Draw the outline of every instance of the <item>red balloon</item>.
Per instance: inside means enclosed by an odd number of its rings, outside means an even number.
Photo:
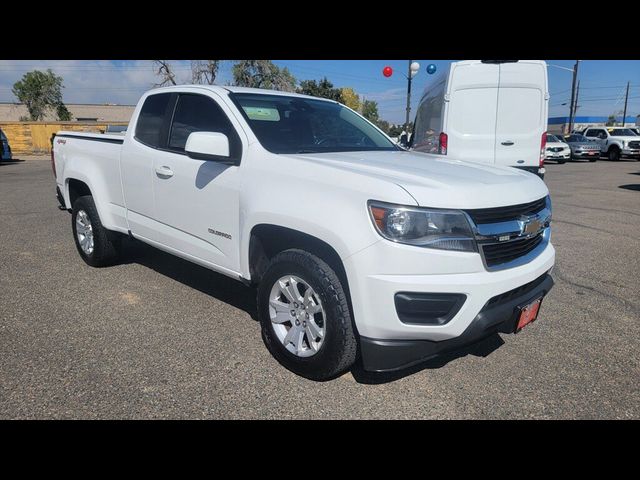
[[[386,77],[390,77],[393,73],[393,69],[389,66],[385,66],[383,69],[383,75]]]

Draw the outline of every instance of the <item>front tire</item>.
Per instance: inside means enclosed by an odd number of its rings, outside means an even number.
[[[608,157],[610,161],[619,161],[620,159],[620,151],[617,149],[619,148],[611,148],[608,153]]]
[[[101,267],[111,265],[117,260],[121,239],[120,235],[104,228],[101,222],[92,196],[86,195],[76,199],[72,207],[72,230],[77,250],[84,261],[89,265],[95,267]]]
[[[311,380],[322,381],[334,378],[350,369],[356,360],[357,344],[346,295],[339,278],[330,266],[320,258],[303,250],[291,249],[277,254],[270,263],[259,284],[257,305],[265,344],[276,360],[292,372]]]

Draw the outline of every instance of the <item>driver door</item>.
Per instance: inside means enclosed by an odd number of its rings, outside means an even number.
[[[241,156],[242,146],[239,135],[229,119],[226,107],[208,95],[191,93],[179,93],[169,131],[169,136],[166,149],[154,159],[154,169],[153,176],[156,216],[158,220],[163,244],[188,256],[233,272],[239,272],[238,240],[239,236],[239,191],[240,187],[239,166],[212,160],[202,160],[189,157],[184,149],[189,133],[201,131],[224,133],[229,138],[231,154],[235,156]]]

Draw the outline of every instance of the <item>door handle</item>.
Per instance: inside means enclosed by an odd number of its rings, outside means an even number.
[[[505,146],[510,146],[514,145],[514,142],[512,141],[505,141],[500,143]]]
[[[159,176],[167,178],[172,177],[174,173],[171,169],[171,168],[166,166],[162,166],[160,167],[156,167],[155,170],[156,174]]]

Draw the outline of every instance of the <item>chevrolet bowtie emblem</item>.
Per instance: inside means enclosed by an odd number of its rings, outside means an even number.
[[[518,222],[520,226],[521,235],[532,235],[538,233],[542,229],[543,225],[539,217],[535,216],[529,216],[527,217],[521,217]]]

